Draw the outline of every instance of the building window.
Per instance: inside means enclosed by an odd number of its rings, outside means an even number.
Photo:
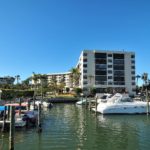
[[[88,81],[84,81],[83,83],[84,85],[89,83],[86,82]]]
[[[112,57],[112,54],[108,54],[108,57]]]
[[[131,58],[135,58],[135,55],[131,55]]]
[[[135,77],[132,77],[132,80],[135,80]]]
[[[120,59],[119,61],[119,59],[115,59],[113,62],[114,64],[121,65],[122,64],[123,66],[124,62],[124,59]]]
[[[107,63],[106,59],[102,58],[97,58],[99,59],[95,59],[95,63],[98,64],[106,64]]]
[[[108,79],[112,79],[112,76],[108,76]]]
[[[102,69],[106,69],[106,64],[96,64],[95,69],[96,67],[96,70]]]
[[[113,54],[113,58],[116,59],[124,59],[124,54]]]
[[[113,69],[114,67],[114,70],[124,70],[124,65],[114,65]]]
[[[87,76],[85,75],[82,77],[85,79],[87,79]]]
[[[131,74],[135,74],[135,71],[132,71]]]
[[[83,64],[83,67],[86,68],[87,66],[87,64]]]
[[[83,53],[83,56],[87,56],[87,53]]]
[[[95,53],[95,58],[106,58],[106,53]]]
[[[97,75],[106,75],[108,73],[104,70],[96,70],[95,73]]]
[[[114,81],[125,81],[125,78],[123,77],[114,77]]]
[[[108,74],[112,74],[112,70],[108,70]]]
[[[98,81],[107,81],[107,76],[95,76],[95,80]]]
[[[84,57],[83,62],[87,62],[87,58],[85,58]]]
[[[112,65],[108,65],[108,68],[112,68]]]
[[[108,62],[111,63],[112,61],[112,59],[108,59]]]
[[[109,85],[112,85],[112,82],[108,82]]]
[[[87,70],[83,70],[83,73],[87,73]]]
[[[132,82],[132,85],[135,85],[135,82]]]
[[[124,71],[114,71],[114,75],[117,76],[124,76]]]
[[[135,60],[131,60],[131,63],[134,64],[135,64]]]
[[[131,66],[131,69],[135,69],[135,66]]]

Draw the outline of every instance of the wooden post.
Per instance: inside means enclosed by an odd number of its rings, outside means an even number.
[[[19,98],[19,117],[21,114],[21,98]]]
[[[39,102],[38,109],[38,118],[37,131],[38,133],[42,132],[41,121],[41,104]]]
[[[6,124],[6,108],[7,106],[4,107],[3,119],[2,132],[6,131],[5,130]]]
[[[89,98],[89,106],[88,104],[89,107],[90,112],[91,110],[91,98]]]
[[[149,102],[148,97],[147,86],[146,88],[146,94],[147,106],[147,115],[149,115]]]
[[[9,150],[14,150],[14,136],[15,122],[15,110],[14,106],[11,106],[10,109],[10,126],[9,139]]]
[[[27,108],[29,112],[30,108],[30,101],[28,100],[27,104],[28,103],[27,107],[29,108]]]
[[[86,95],[86,101],[85,106],[87,109],[87,103],[88,99]]]
[[[95,114],[97,114],[97,98],[96,96],[95,107]]]
[[[35,111],[35,95],[33,98],[33,108]]]
[[[7,106],[7,120],[11,119],[10,118],[10,106]]]

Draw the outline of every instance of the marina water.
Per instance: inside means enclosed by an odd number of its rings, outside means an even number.
[[[42,129],[42,133],[39,134],[36,132],[36,128],[26,129],[17,129],[15,133],[15,150],[150,150],[150,116],[144,115],[108,115],[104,116],[99,114],[97,116],[84,107],[73,104],[54,104],[54,106],[52,109],[44,110],[43,113]],[[0,150],[8,150],[8,145],[9,133],[3,133],[5,134],[0,133]]]

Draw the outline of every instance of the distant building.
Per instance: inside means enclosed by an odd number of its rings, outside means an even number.
[[[130,93],[134,93],[136,85],[135,84],[135,53],[133,52],[119,51],[110,51],[98,50],[100,51],[94,50],[85,50],[83,51],[82,51],[78,61],[77,66],[79,69],[81,74],[79,87],[83,88],[84,89],[92,87],[96,88],[97,92],[106,92],[106,89],[110,88],[114,90],[114,91],[118,89],[124,89],[128,92]]]
[[[14,84],[15,78],[13,77],[7,76],[3,76],[5,77],[0,77],[0,84]]]
[[[72,72],[65,72],[63,73],[51,73],[47,74],[48,82],[48,84],[49,82],[50,84],[55,77],[57,85],[61,84],[62,82],[66,85],[64,86],[69,88],[72,87],[72,83],[70,81],[70,73]]]
[[[63,73],[50,73],[46,74],[47,76],[47,83],[50,84],[55,81],[53,80],[55,80],[56,84],[59,85],[62,83],[64,83],[66,89],[67,87],[70,88],[72,87],[72,83],[70,81],[70,73],[72,72],[65,72]],[[41,81],[39,78],[36,82],[38,83],[36,84],[40,84],[41,82]],[[32,84],[35,84],[35,82],[32,78]]]

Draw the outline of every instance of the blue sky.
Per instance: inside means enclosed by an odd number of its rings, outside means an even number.
[[[19,74],[23,80],[30,76],[32,72],[39,73],[64,72],[75,66],[78,60],[81,51],[85,49],[108,50],[121,50],[134,51],[136,54],[136,70],[137,74],[141,74],[144,72],[150,73],[150,19],[150,1],[148,0],[12,0],[1,0],[0,5],[0,76],[4,76],[8,75],[13,76]]]

